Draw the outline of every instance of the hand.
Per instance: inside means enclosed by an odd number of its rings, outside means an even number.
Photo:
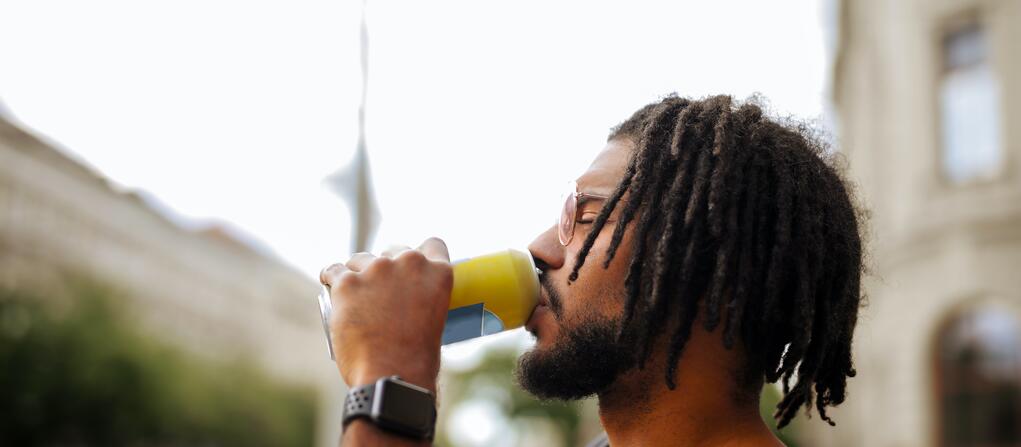
[[[333,347],[338,367],[345,382],[353,386],[371,383],[383,376],[399,375],[406,381],[434,391],[440,360],[440,344],[453,282],[453,275],[446,246],[439,238],[429,238],[416,250],[404,248],[389,249],[381,258],[365,253],[354,254],[345,264],[333,264],[320,273],[320,281],[330,288],[334,311],[330,323]]]

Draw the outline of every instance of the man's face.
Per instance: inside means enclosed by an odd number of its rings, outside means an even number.
[[[525,326],[538,339],[535,348],[524,355],[519,363],[518,378],[523,388],[542,398],[575,399],[598,393],[606,389],[620,374],[634,366],[632,348],[615,343],[615,337],[620,325],[624,296],[624,280],[631,255],[631,229],[627,231],[611,263],[604,269],[606,254],[619,213],[619,206],[614,211],[594,243],[576,280],[569,285],[567,280],[575,264],[576,258],[593,226],[593,222],[604,204],[604,200],[595,199],[578,203],[574,236],[566,247],[560,243],[556,226],[538,236],[528,248],[543,269],[540,305]],[[634,146],[628,139],[611,140],[584,174],[576,180],[578,192],[606,196],[610,196],[623,176]]]

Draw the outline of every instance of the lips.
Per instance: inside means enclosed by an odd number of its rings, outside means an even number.
[[[536,307],[535,307],[525,325],[525,329],[534,334],[537,334],[538,316],[549,311],[549,301],[545,287],[539,287],[539,293]]]
[[[549,307],[549,302],[545,288],[541,287],[540,287],[538,300],[537,305],[538,306],[544,306]]]
[[[534,335],[538,335],[538,327],[541,316],[547,313],[549,308],[546,305],[538,304],[532,312],[524,327],[526,330]]]

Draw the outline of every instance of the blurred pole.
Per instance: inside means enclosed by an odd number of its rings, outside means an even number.
[[[358,115],[359,122],[357,147],[353,159],[349,165],[328,177],[326,181],[337,194],[348,203],[352,218],[351,237],[351,252],[362,252],[368,250],[380,221],[380,216],[373,192],[367,152],[365,125],[368,79],[368,33],[366,19],[367,0],[363,0],[362,5],[360,32],[360,59],[362,79],[361,98]]]
[[[368,251],[381,217],[374,197],[368,160],[365,126],[368,78],[368,35],[366,19],[366,0],[362,0],[360,32],[360,59],[362,79],[360,104],[358,114],[359,123],[357,148],[349,164],[324,179],[330,189],[346,202],[351,214],[351,236],[350,249],[351,253]],[[342,416],[342,400],[324,398],[325,409],[320,413],[319,420],[321,429],[317,445],[322,446],[335,446],[340,438],[340,425],[336,423]],[[326,390],[333,390],[332,396],[341,395],[347,391],[342,382],[331,376],[326,382]]]

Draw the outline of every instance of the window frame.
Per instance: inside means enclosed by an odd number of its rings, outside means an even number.
[[[993,175],[986,177],[978,177],[957,181],[952,178],[944,167],[947,146],[944,137],[944,132],[941,94],[944,78],[948,73],[945,54],[946,39],[954,33],[975,26],[984,33],[986,46],[986,62],[992,71],[998,86],[1001,98],[1004,94],[1006,80],[1000,75],[1004,71],[999,66],[996,56],[998,52],[996,34],[992,21],[988,19],[988,14],[995,12],[979,5],[971,4],[965,8],[942,15],[933,20],[937,25],[932,28],[930,39],[931,44],[930,85],[931,122],[932,154],[932,170],[937,194],[943,194],[949,191],[979,189],[1003,183],[1014,177],[1014,156],[1009,149],[1006,108],[1002,100],[997,103],[997,111],[1000,147],[1000,159]]]

